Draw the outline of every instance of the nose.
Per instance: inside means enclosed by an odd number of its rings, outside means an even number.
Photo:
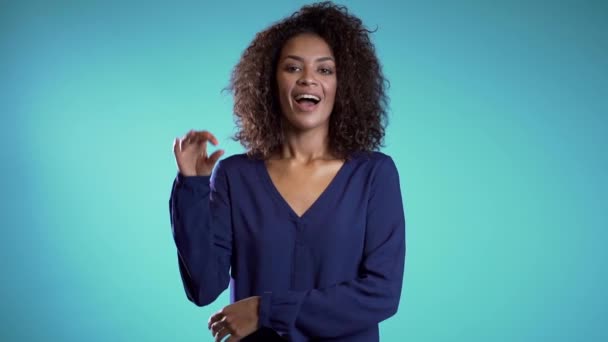
[[[302,73],[301,76],[297,81],[298,85],[304,86],[307,85],[317,85],[317,82],[308,68],[305,68]]]

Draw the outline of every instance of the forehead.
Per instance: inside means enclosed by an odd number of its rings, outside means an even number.
[[[334,57],[330,47],[325,40],[316,34],[308,33],[302,33],[291,38],[286,42],[281,51],[281,59],[282,59],[289,55],[301,57],[307,59],[315,59],[323,57]]]

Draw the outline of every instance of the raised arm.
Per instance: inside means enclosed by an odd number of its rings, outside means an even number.
[[[200,163],[195,162],[197,166],[195,171],[189,170],[184,155],[188,152],[211,160],[211,165],[215,164],[221,153],[215,153],[207,158],[206,154],[200,152],[201,145],[205,143],[205,137],[198,137],[191,132],[180,142],[177,138],[173,145],[178,163],[179,171],[174,181],[169,202],[169,209],[173,236],[177,249],[179,269],[188,299],[199,306],[209,305],[228,287],[232,240],[230,205],[227,180],[220,161],[211,174],[207,176],[208,170],[201,170]]]

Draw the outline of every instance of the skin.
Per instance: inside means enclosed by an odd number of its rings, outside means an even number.
[[[328,135],[329,120],[334,104],[337,85],[336,67],[332,50],[323,39],[313,34],[300,34],[288,40],[282,49],[278,64],[276,76],[278,95],[283,116],[285,143],[279,151],[265,162],[269,174],[275,186],[297,215],[302,216],[327,187],[345,161],[331,154]],[[210,317],[208,327],[217,342],[229,335],[228,342],[236,342],[256,331],[259,325],[259,314],[260,296],[252,296],[236,302],[225,307]],[[217,139],[209,131],[190,131],[184,137],[174,139],[174,153],[179,171],[185,176],[210,176],[214,165],[225,152],[221,149],[207,155],[207,142],[218,145]],[[301,111],[295,104],[294,95],[299,93],[312,93],[322,98],[315,111]]]
[[[197,131],[191,130],[181,138],[175,138],[173,145],[173,149],[179,172],[185,176],[206,176],[210,175],[215,164],[224,153],[224,150],[218,150],[208,157],[207,152],[207,140],[215,146],[219,143],[216,137],[208,131]]]
[[[282,49],[277,68],[276,78],[279,98],[283,115],[285,131],[285,143],[279,152],[266,161],[266,167],[276,188],[298,216],[302,216],[320,195],[329,184],[344,162],[333,155],[330,150],[328,137],[329,119],[334,106],[337,82],[335,59],[330,47],[321,37],[313,34],[300,34],[290,39]],[[321,96],[322,100],[314,112],[301,112],[295,104],[294,95],[299,93],[310,93]]]
[[[329,118],[334,106],[337,85],[336,68],[333,53],[325,41],[317,35],[309,34],[300,34],[287,41],[281,52],[277,68],[276,79],[280,103],[286,130],[285,134],[289,141],[288,145],[298,144],[299,149],[304,149],[303,153],[311,153],[315,150],[321,150],[320,146],[314,142],[327,144]],[[303,112],[298,109],[294,96],[299,93],[309,93],[320,96],[322,100],[314,112]]]

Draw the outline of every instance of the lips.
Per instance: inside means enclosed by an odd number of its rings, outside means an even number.
[[[314,111],[322,100],[321,96],[313,93],[298,93],[293,96],[293,99],[296,107],[299,111],[306,112],[310,112]]]

